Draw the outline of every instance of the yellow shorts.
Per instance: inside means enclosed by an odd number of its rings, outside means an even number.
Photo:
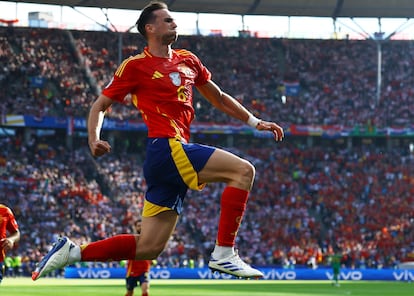
[[[151,217],[155,216],[160,213],[166,211],[173,210],[173,209],[166,207],[157,205],[145,200],[142,212],[142,216],[145,217]]]

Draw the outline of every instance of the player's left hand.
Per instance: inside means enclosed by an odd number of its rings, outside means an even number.
[[[256,128],[257,130],[266,131],[270,131],[273,133],[275,141],[282,141],[284,137],[284,132],[282,127],[275,123],[261,120],[257,125]]]

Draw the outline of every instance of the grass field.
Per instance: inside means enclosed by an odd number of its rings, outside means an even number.
[[[151,280],[150,296],[171,296],[180,295],[203,296],[211,295],[216,296],[237,296],[242,295],[257,296],[262,295],[285,296],[309,296],[338,295],[367,296],[371,295],[380,296],[414,296],[414,283],[401,282],[343,281],[340,287],[333,287],[329,281],[293,281],[235,280]],[[28,278],[5,278],[0,287],[0,296],[106,296],[125,295],[124,281],[120,279],[116,280],[99,280],[41,279],[35,282]],[[138,289],[134,295],[141,295]]]

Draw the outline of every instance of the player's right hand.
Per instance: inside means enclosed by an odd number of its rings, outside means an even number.
[[[91,152],[93,156],[98,157],[110,152],[111,151],[111,147],[109,143],[107,141],[97,140],[96,141],[90,142],[89,145]]]
[[[13,248],[14,244],[15,243],[11,240],[12,239],[4,238],[0,240],[0,249],[4,249],[6,251],[11,250]]]

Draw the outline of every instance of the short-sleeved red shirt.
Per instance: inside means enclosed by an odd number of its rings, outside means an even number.
[[[147,272],[149,272],[151,264],[151,261],[149,260],[128,260],[127,265],[126,277],[136,277],[141,275]]]
[[[18,231],[18,225],[15,219],[14,215],[10,209],[4,205],[0,204],[0,239],[6,238],[7,236],[7,232],[12,233],[14,233]],[[4,260],[5,253],[3,249],[0,249],[0,262],[3,262]]]
[[[162,58],[151,55],[146,46],[142,53],[124,60],[115,73],[111,81],[102,92],[105,96],[122,103],[127,95],[131,94],[133,103],[141,113],[148,128],[148,137],[162,137],[183,139],[188,142],[190,135],[190,124],[194,118],[193,97],[193,87],[205,84],[211,77],[209,70],[204,66],[196,55],[186,50],[172,50],[172,58]]]

